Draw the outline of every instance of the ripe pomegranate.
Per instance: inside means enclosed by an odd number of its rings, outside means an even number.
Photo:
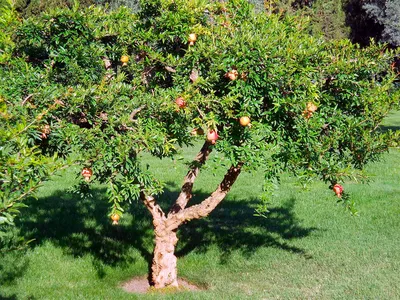
[[[120,216],[119,215],[115,213],[115,214],[112,215],[111,218],[113,220],[112,224],[114,225],[118,225],[118,221],[120,220]]]
[[[309,119],[312,117],[313,113],[313,112],[306,110],[304,110],[303,113],[304,118]]]
[[[308,102],[306,106],[306,108],[303,112],[303,116],[307,119],[309,119],[311,118],[313,114],[318,108],[313,102]]]
[[[43,126],[41,132],[41,137],[42,139],[46,139],[47,137],[50,133],[51,132],[50,128],[51,127],[47,124]]]
[[[217,139],[219,138],[219,137],[216,131],[214,130],[210,130],[209,132],[208,130],[207,136],[207,140],[211,142],[211,144],[215,144]]]
[[[175,102],[179,108],[184,108],[186,107],[186,103],[183,97],[178,97],[175,101]]]
[[[237,70],[235,69],[228,71],[225,75],[225,77],[232,81],[237,79],[239,74]]]
[[[239,121],[241,126],[245,127],[249,125],[250,123],[250,118],[246,116],[242,116],[244,117],[241,117]]]
[[[192,45],[190,46],[194,45],[194,44],[197,40],[197,35],[195,33],[191,33],[190,35],[189,33],[188,42],[189,40],[189,45]]]
[[[306,107],[307,111],[308,111],[312,113],[316,111],[318,107],[312,102],[308,102]]]
[[[93,174],[92,170],[89,168],[84,168],[81,173],[81,175],[85,178],[83,179],[87,182],[90,181],[90,178]]]
[[[333,186],[333,190],[338,197],[341,198],[344,188],[340,184],[336,184]]]
[[[129,56],[126,55],[122,55],[120,59],[121,63],[122,61],[122,66],[126,66],[129,60]]]

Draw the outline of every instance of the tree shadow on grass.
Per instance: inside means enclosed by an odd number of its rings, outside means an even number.
[[[28,245],[28,241],[22,239],[19,233],[14,226],[6,226],[2,228],[6,234],[2,236],[3,239],[0,245],[0,300],[5,299],[18,299],[15,294],[8,294],[1,288],[8,285],[12,285],[16,280],[24,275],[29,265],[29,260],[27,256]]]
[[[27,251],[23,250],[12,250],[12,252],[3,254],[0,255],[0,285],[5,284],[11,283],[17,278],[22,277],[25,272],[29,264],[29,262],[25,255]]]
[[[109,204],[105,197],[105,189],[94,189],[92,193],[93,197],[88,199],[81,199],[76,195],[60,191],[48,197],[28,201],[28,208],[24,211],[19,220],[18,225],[26,238],[36,238],[35,244],[40,244],[48,240],[60,247],[68,254],[75,256],[91,255],[99,277],[105,276],[103,265],[120,266],[127,266],[134,261],[131,250],[135,248],[150,265],[152,257],[152,244],[153,236],[150,216],[141,203],[134,202],[127,211],[118,226],[112,226],[108,216]],[[308,257],[306,251],[290,244],[290,240],[307,236],[316,228],[305,228],[295,216],[294,212],[295,198],[288,199],[282,207],[271,208],[266,218],[253,216],[256,200],[233,199],[228,197],[208,218],[190,222],[179,229],[179,240],[177,250],[177,256],[183,257],[192,251],[206,252],[209,247],[214,245],[218,246],[221,252],[221,263],[226,262],[233,251],[240,251],[245,256],[250,256],[258,247],[273,247]],[[175,200],[179,192],[177,188],[169,187],[159,201],[165,206]],[[193,198],[194,203],[206,198],[208,194],[200,192]]]
[[[110,206],[105,196],[105,189],[92,189],[91,197],[81,198],[75,194],[59,191],[48,197],[33,199],[27,202],[28,207],[22,214],[17,224],[27,239],[36,239],[32,244],[39,245],[48,240],[63,249],[65,253],[76,257],[80,257],[89,254],[93,257],[93,264],[100,278],[105,276],[103,265],[118,266],[126,266],[135,261],[130,252],[132,248],[139,250],[140,254],[147,260],[151,260],[151,254],[146,246],[152,238],[151,225],[150,220],[143,209],[138,209],[134,220],[127,213],[118,226],[113,226],[108,215]]]
[[[16,300],[19,298],[14,294],[10,296],[2,296],[0,293],[0,300]]]
[[[177,256],[184,256],[192,251],[202,252],[206,252],[210,245],[217,245],[221,252],[221,262],[226,262],[231,252],[235,250],[241,251],[243,255],[248,256],[252,255],[258,247],[272,247],[291,252],[308,258],[312,258],[305,250],[292,245],[288,242],[293,239],[306,237],[318,228],[312,227],[303,227],[300,220],[296,217],[294,211],[296,200],[294,197],[285,200],[281,206],[277,207],[269,207],[269,212],[263,217],[255,216],[255,209],[260,201],[257,199],[234,199],[228,195],[228,199],[224,200],[210,215],[207,219],[193,220],[179,228],[179,241],[176,252]],[[178,197],[179,193],[178,187],[174,187],[174,182],[167,182],[168,188],[163,196],[164,202],[172,203]],[[191,200],[190,205],[198,204],[208,196],[208,193],[197,192]]]
[[[380,125],[378,128],[379,132],[385,133],[386,132],[390,130],[393,131],[398,131],[400,130],[400,126],[392,126]]]
[[[263,217],[254,216],[255,206],[250,204],[256,202],[251,200],[237,200],[227,201],[218,209],[212,213],[210,218],[195,220],[183,226],[180,232],[182,243],[177,252],[177,256],[183,256],[192,251],[202,252],[206,252],[209,246],[213,244],[217,245],[221,252],[221,263],[227,262],[232,251],[240,251],[244,256],[248,257],[255,253],[258,248],[265,247],[273,247],[309,258],[312,257],[305,250],[290,244],[290,240],[306,237],[317,228],[306,228],[302,226],[300,220],[296,218],[294,212],[295,198],[290,198],[280,207],[269,208],[269,212]]]

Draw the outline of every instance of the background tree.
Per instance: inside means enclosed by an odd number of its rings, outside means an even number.
[[[363,6],[369,16],[373,18],[376,22],[383,26],[382,35],[382,40],[389,43],[394,46],[400,46],[400,2],[394,0],[388,1],[371,1],[371,3],[365,3]]]
[[[334,39],[350,38],[354,42],[358,43],[364,46],[369,45],[371,37],[382,42],[386,42],[394,46],[398,46],[399,42],[399,26],[400,22],[398,18],[400,7],[398,1],[379,1],[371,0],[367,1],[359,0],[324,1],[316,0],[281,0],[271,1],[249,0],[249,2],[254,3],[258,10],[262,11],[266,9],[266,6],[273,6],[276,13],[301,14],[309,17],[313,34],[317,35],[322,34],[327,38]]]
[[[331,0],[326,1],[318,0],[278,0],[270,1],[250,0],[249,3],[254,3],[256,8],[260,11],[271,10],[271,6],[273,12],[279,14],[300,15],[310,18],[310,24],[309,29],[312,34],[316,36],[322,35],[326,38],[331,39],[341,39],[349,37],[349,28],[345,21],[346,15],[344,8],[344,0],[337,1]]]
[[[31,94],[29,114],[49,110],[38,120],[39,138],[33,142],[44,154],[65,157],[72,155],[81,166],[83,176],[78,188],[84,192],[93,180],[106,184],[110,206],[110,217],[117,224],[127,205],[138,198],[152,215],[155,237],[155,246],[152,266],[151,283],[157,288],[177,285],[177,275],[175,251],[180,226],[191,220],[206,217],[223,200],[242,171],[262,170],[266,176],[260,210],[264,207],[282,172],[288,172],[304,183],[318,178],[334,188],[340,202],[352,210],[352,203],[338,184],[348,178],[364,179],[362,169],[367,162],[376,160],[387,148],[387,139],[375,131],[383,118],[395,104],[399,93],[392,84],[396,76],[389,67],[394,53],[377,44],[363,50],[346,40],[329,42],[310,36],[307,21],[301,18],[265,13],[255,13],[247,1],[234,0],[227,2],[150,0],[142,2],[141,11],[135,14],[124,8],[109,12],[98,6],[82,10],[62,10],[24,21],[15,34],[14,57],[1,67],[0,90],[3,98],[16,108],[10,113],[18,115],[18,104]],[[168,208],[160,206],[156,199],[163,191],[164,184],[154,176],[142,161],[143,154],[148,153],[161,159],[176,156],[184,145],[197,145],[199,140],[204,142],[197,156],[190,162],[179,196]],[[227,171],[216,185],[215,191],[197,204],[190,204],[195,180],[202,168],[212,160]]]
[[[82,7],[86,7],[90,5],[98,4],[99,5],[105,2],[101,0],[79,0],[81,1],[68,0],[15,0],[14,3],[15,8],[19,13],[22,17],[26,18],[39,15],[44,12],[54,9],[61,8],[71,8],[75,5],[78,5]]]
[[[19,23],[18,15],[11,1],[0,0],[0,63],[10,59],[13,45],[14,46],[12,38],[12,34],[15,30]]]
[[[91,5],[107,5],[111,9],[115,9],[121,6],[125,6],[135,11],[139,10],[139,0],[78,0],[80,1],[72,0],[15,0],[14,3],[15,8],[22,17],[25,18],[41,15],[40,14],[53,9],[62,8],[71,8],[75,6],[78,6],[82,8],[87,7]],[[1,5],[1,1],[7,1],[5,0],[0,0],[0,7]]]

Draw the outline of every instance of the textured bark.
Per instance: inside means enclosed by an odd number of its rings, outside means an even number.
[[[166,217],[161,207],[156,202],[152,196],[149,196],[142,192],[141,194],[141,198],[144,204],[151,214],[152,215],[155,238],[155,246],[153,254],[153,259],[151,269],[150,284],[156,288],[161,288],[169,286],[178,286],[177,277],[177,259],[174,253],[176,244],[178,240],[176,235],[176,231],[167,230],[165,225]]]
[[[177,229],[183,223],[195,219],[205,217],[214,210],[217,205],[224,199],[241,172],[242,162],[236,166],[232,166],[227,172],[222,181],[214,192],[206,199],[199,204],[186,208],[182,208],[170,213],[167,218],[160,206],[156,203],[154,198],[141,193],[141,197],[144,204],[152,215],[155,235],[155,246],[151,270],[151,285],[157,288],[162,288],[170,286],[178,287],[177,274],[177,259],[174,254],[176,245],[178,240],[176,233]],[[191,189],[194,180],[198,173],[198,169],[192,168],[189,172],[186,178],[189,188],[181,192],[183,195],[179,204],[186,206],[191,196]],[[202,156],[205,160],[210,151],[209,149],[203,152]],[[205,149],[209,147],[205,144],[203,147]],[[200,158],[201,151],[198,156]]]
[[[201,166],[205,163],[209,156],[212,150],[210,142],[206,141],[203,145],[200,151],[197,155],[193,162],[192,161],[191,167],[186,176],[179,195],[175,203],[170,210],[170,214],[174,214],[180,211],[186,207],[188,203],[192,196],[192,191],[195,179],[196,179],[200,171]]]
[[[177,259],[175,255],[174,255],[176,243],[177,243],[178,239],[175,231],[167,231],[164,226],[155,229],[156,234],[155,241],[155,246],[151,270],[152,271],[151,278],[151,284],[156,288],[162,288],[170,286],[176,287],[178,286],[177,275]]]
[[[187,222],[193,219],[199,219],[208,216],[225,197],[240,174],[243,164],[239,163],[237,166],[233,166],[230,168],[217,188],[211,195],[199,204],[191,206],[180,211],[173,215],[169,215],[166,221],[167,229],[170,230],[174,230],[178,228],[181,223]]]
[[[154,197],[146,195],[145,193],[141,192],[140,196],[144,204],[151,214],[153,218],[153,224],[156,229],[159,224],[160,224],[166,220],[166,217],[162,209],[156,202],[154,198]]]

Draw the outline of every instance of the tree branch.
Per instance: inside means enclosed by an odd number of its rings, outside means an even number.
[[[134,121],[134,119],[137,113],[138,113],[146,107],[146,105],[141,105],[141,106],[133,110],[129,117],[130,121]]]
[[[176,70],[173,68],[169,66],[165,66],[165,69],[169,72],[176,73]]]
[[[146,207],[151,214],[153,218],[153,222],[154,228],[158,228],[158,227],[161,223],[165,222],[166,218],[165,214],[162,209],[156,202],[154,197],[146,195],[143,191],[140,193],[140,197]]]
[[[169,214],[166,222],[166,226],[168,230],[173,230],[177,228],[184,222],[189,221],[193,219],[199,219],[208,216],[225,197],[240,174],[243,163],[239,163],[235,166],[232,166],[227,172],[224,177],[222,181],[214,192],[206,199],[199,204],[191,206],[180,211],[175,214]]]
[[[185,208],[192,196],[192,191],[195,179],[196,179],[200,171],[201,166],[205,163],[209,156],[212,150],[209,145],[211,145],[209,141],[205,141],[200,151],[190,165],[190,169],[185,177],[184,182],[182,186],[181,191],[175,203],[171,208],[169,214],[174,214],[180,211]]]
[[[33,94],[30,94],[26,97],[25,98],[22,102],[21,104],[22,106],[33,97]]]

